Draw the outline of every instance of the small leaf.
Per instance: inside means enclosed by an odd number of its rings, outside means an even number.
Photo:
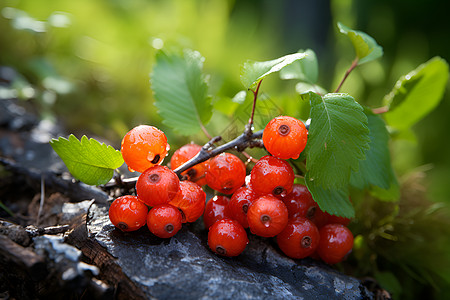
[[[274,60],[261,62],[253,61],[249,60],[245,62],[241,70],[241,81],[246,88],[249,89],[253,87],[262,79],[268,75],[279,71],[283,68],[292,63],[298,60],[302,59],[306,57],[306,53],[296,53],[294,54],[290,54]]]
[[[208,94],[208,85],[206,81],[205,76],[202,72],[204,58],[197,52],[189,50],[185,50],[182,54],[178,53],[167,53],[163,51],[159,51],[156,56],[156,61],[151,78],[151,85],[156,99],[155,104],[159,111],[158,112],[163,119],[163,123],[172,128],[179,133],[185,135],[189,135],[197,133],[210,119],[212,115],[212,109],[211,100]]]
[[[339,22],[338,21],[338,25],[340,32],[348,36],[354,47],[358,61],[358,65],[377,59],[383,55],[383,50],[372,37],[365,33],[361,31],[353,30]]]
[[[120,151],[116,150],[111,146],[99,142],[94,139],[89,139],[85,136],[82,137],[80,142],[74,135],[70,135],[68,139],[61,137],[58,139],[52,139],[50,142],[51,146],[64,162],[73,177],[89,185],[99,185],[107,183],[112,178],[114,173],[114,169],[119,168],[124,162]]]
[[[363,109],[353,98],[347,94],[340,94],[334,93],[328,94],[323,97],[311,92],[302,96],[305,99],[309,98],[311,103],[310,124],[306,151],[308,156],[307,163],[307,169],[309,172],[309,178],[314,181],[316,185],[325,189],[338,189],[348,186],[350,178],[351,171],[357,171],[359,166],[359,161],[365,159],[365,152],[369,147],[370,142],[367,116],[364,114]]]
[[[438,105],[442,98],[448,81],[449,71],[448,63],[443,59],[439,57],[434,57],[411,72],[398,80],[393,89],[385,98],[385,102],[389,107],[389,111],[384,115],[388,125],[399,130],[404,130],[409,128],[424,117]]]
[[[297,52],[301,53],[305,53],[306,57],[300,60],[296,61],[291,64],[280,70],[280,79],[297,79],[303,82],[314,84],[318,81],[318,64],[316,55],[314,51],[310,49],[305,50],[307,51],[301,50]]]
[[[373,114],[370,110],[366,109],[365,111],[368,121],[370,144],[369,142],[370,149],[366,151],[366,159],[359,161],[359,172],[352,172],[350,181],[351,185],[361,190],[372,188],[372,190],[374,186],[378,187],[377,191],[394,189],[398,184],[392,168],[388,143],[389,141],[389,135],[384,122],[379,115]],[[381,198],[385,201],[385,196]]]
[[[321,87],[317,85],[303,82],[298,82],[295,87],[296,92],[301,95],[309,92],[313,92],[318,94],[323,95],[327,93],[327,91]]]
[[[352,204],[349,198],[348,189],[344,188],[334,189],[327,189],[322,187],[309,177],[309,173],[306,173],[305,178],[305,182],[308,189],[313,197],[314,201],[319,205],[320,209],[331,214],[348,218],[355,218],[355,212]]]

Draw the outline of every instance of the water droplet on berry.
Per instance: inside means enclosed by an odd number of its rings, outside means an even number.
[[[129,167],[128,166],[128,170],[131,172],[135,172],[135,170]]]

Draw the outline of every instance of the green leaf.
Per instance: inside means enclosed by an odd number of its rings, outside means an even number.
[[[201,126],[208,123],[212,115],[212,109],[211,100],[208,94],[208,85],[206,81],[205,76],[202,72],[204,58],[196,51],[186,50],[182,53],[167,53],[163,51],[159,51],[156,56],[156,62],[151,77],[151,84],[154,94],[156,100],[154,105],[158,108],[158,112],[163,119],[163,123],[172,128],[177,132],[184,135],[191,135],[197,133],[201,128]]]
[[[434,57],[411,72],[398,80],[393,89],[385,98],[385,104],[389,106],[389,111],[384,115],[388,125],[399,130],[404,130],[409,128],[424,117],[438,105],[441,100],[445,90],[446,85],[448,81],[449,71],[448,63],[443,59],[439,57]]]
[[[119,168],[124,162],[120,151],[116,150],[111,146],[99,142],[94,139],[89,139],[83,135],[80,142],[74,135],[70,135],[68,139],[61,137],[58,139],[52,139],[50,143],[55,152],[58,154],[65,164],[73,177],[89,185],[99,185],[107,183],[112,178],[114,173],[114,169]]]
[[[290,64],[298,60],[302,59],[306,57],[306,53],[297,53],[293,54],[290,54],[274,60],[261,62],[253,61],[249,60],[243,64],[241,71],[241,81],[246,88],[249,89],[255,86],[262,79],[268,75],[279,71]]]
[[[309,92],[313,92],[322,95],[327,93],[327,91],[321,87],[317,85],[303,82],[298,82],[295,87],[296,92],[301,95]]]
[[[358,61],[358,65],[377,59],[383,55],[383,50],[372,37],[365,33],[361,31],[353,30],[339,22],[338,21],[338,25],[340,32],[348,36],[354,47]]]
[[[384,190],[394,189],[398,184],[391,165],[390,153],[388,144],[389,140],[389,135],[384,122],[379,115],[374,114],[366,108],[365,113],[368,119],[368,124],[370,141],[369,145],[370,149],[366,151],[366,159],[359,161],[359,171],[355,172],[352,172],[350,181],[351,185],[361,190],[372,188],[374,186],[378,187],[377,191],[380,191],[379,193],[382,199],[387,200],[386,197],[381,195],[381,189]]]
[[[308,157],[307,162],[307,169],[309,173],[309,179],[314,181],[316,185],[326,189],[340,189],[348,186],[350,178],[351,171],[357,171],[359,166],[359,161],[365,159],[365,152],[369,147],[370,142],[367,116],[365,115],[362,107],[352,97],[347,94],[330,93],[322,97],[311,92],[303,96],[304,99],[309,99],[311,103],[311,110],[310,114],[311,122],[309,129],[307,147],[306,149]]]
[[[352,204],[350,201],[349,196],[348,189],[344,188],[334,189],[327,189],[317,184],[317,182],[313,180],[309,177],[309,173],[307,173],[305,177],[305,182],[308,189],[313,197],[314,201],[319,205],[320,209],[334,215],[340,216],[348,218],[355,218],[355,212]]]
[[[314,51],[310,49],[305,50],[299,50],[298,53],[305,53],[306,57],[300,60],[298,60],[287,66],[280,71],[280,79],[297,79],[303,82],[314,84],[318,81],[318,64],[316,55]]]

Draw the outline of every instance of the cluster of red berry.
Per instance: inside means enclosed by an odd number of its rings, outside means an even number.
[[[123,231],[137,230],[146,223],[150,231],[159,237],[167,238],[176,234],[184,222],[193,222],[203,215],[203,222],[208,231],[208,244],[212,251],[220,255],[229,256],[238,256],[249,243],[246,228],[253,234],[265,237],[275,237],[280,248],[287,256],[294,258],[317,257],[330,264],[334,264],[343,260],[353,247],[353,235],[347,227],[349,219],[333,216],[320,210],[305,185],[294,184],[294,171],[286,159],[292,158],[296,159],[305,148],[307,140],[307,130],[302,122],[292,117],[281,116],[270,121],[264,130],[262,139],[265,148],[272,155],[266,155],[258,160],[248,176],[244,162],[233,154],[224,152],[181,173],[187,180],[180,181],[177,175],[167,167],[159,165],[169,149],[164,133],[152,126],[139,126],[127,133],[122,142],[122,155],[130,169],[142,172],[136,184],[136,196],[125,196],[117,198],[111,206],[109,213],[111,222]],[[174,170],[195,156],[201,149],[201,145],[187,144],[174,152],[169,165]],[[206,185],[222,194],[213,197],[206,203],[206,195],[201,186]]]

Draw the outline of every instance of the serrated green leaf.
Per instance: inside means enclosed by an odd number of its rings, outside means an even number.
[[[376,115],[367,109],[365,111],[368,121],[370,144],[369,142],[370,149],[366,151],[366,159],[359,162],[359,170],[356,172],[352,172],[350,182],[351,185],[361,190],[368,189],[370,188],[379,193],[382,200],[396,200],[394,193],[389,199],[386,199],[386,193],[381,193],[381,191],[394,190],[398,183],[392,169],[389,148],[388,144],[389,140],[389,135],[384,122],[379,115]],[[374,188],[376,185],[377,189]]]
[[[445,90],[446,85],[448,81],[449,71],[448,63],[443,59],[439,57],[434,57],[411,72],[398,80],[393,89],[385,98],[385,104],[389,106],[389,111],[384,115],[388,125],[399,130],[404,130],[409,128],[420,120],[436,107],[441,100]]]
[[[299,50],[298,53],[305,53],[307,56],[300,60],[298,60],[287,66],[280,71],[280,79],[297,79],[304,82],[311,84],[315,84],[318,79],[318,64],[316,55],[314,51],[310,49],[305,50]]]
[[[89,185],[99,185],[107,183],[112,178],[114,173],[114,169],[119,168],[124,162],[120,151],[116,150],[111,146],[99,142],[94,139],[89,139],[84,135],[79,141],[72,133],[68,139],[61,137],[58,139],[52,139],[50,143],[55,152],[58,154],[65,164],[73,177]]]
[[[309,173],[306,173],[305,177],[305,181],[306,185],[312,196],[315,202],[319,205],[320,209],[334,215],[340,216],[348,218],[355,218],[355,211],[349,197],[348,189],[344,187],[336,189],[328,189],[324,188],[316,182],[309,177]]]
[[[246,88],[249,89],[255,86],[261,80],[268,75],[279,71],[288,65],[298,60],[302,59],[306,57],[306,53],[296,53],[287,55],[274,60],[261,62],[253,61],[249,60],[243,64],[241,71],[241,81]]]
[[[354,47],[358,61],[358,65],[377,59],[383,55],[383,50],[372,37],[365,33],[361,31],[354,30],[346,26],[339,22],[338,21],[338,25],[340,32],[348,36]]]
[[[350,178],[351,171],[357,171],[359,166],[359,161],[365,159],[365,152],[369,147],[370,142],[367,116],[364,114],[363,109],[350,95],[334,93],[328,94],[323,97],[310,92],[302,97],[309,98],[311,103],[310,124],[306,151],[308,156],[307,163],[307,169],[309,172],[309,178],[314,181],[316,185],[326,189],[339,189],[348,186]]]
[[[208,123],[212,115],[212,110],[211,99],[208,95],[208,86],[205,75],[202,72],[204,58],[197,51],[185,50],[182,54],[178,53],[167,53],[163,51],[159,51],[156,56],[156,62],[151,77],[151,84],[154,94],[156,100],[154,105],[158,108],[158,112],[163,119],[163,123],[172,128],[177,132],[184,135],[191,135],[197,133],[201,128],[201,126]]]

